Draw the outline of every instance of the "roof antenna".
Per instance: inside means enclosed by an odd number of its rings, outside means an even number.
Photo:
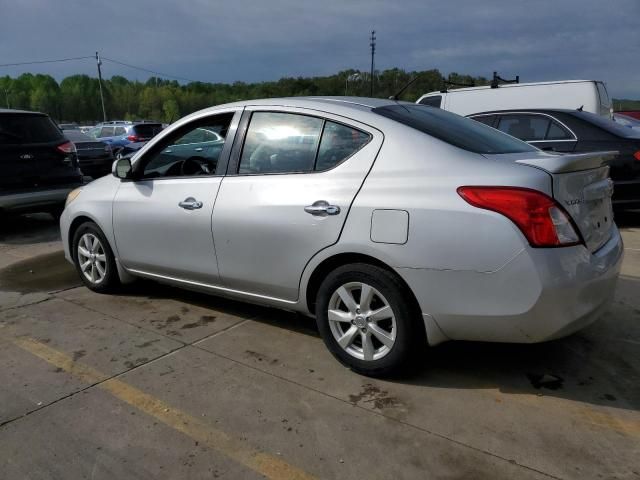
[[[578,109],[577,107],[577,111],[578,111],[582,112],[583,110],[584,105],[581,105]]]
[[[391,100],[398,101],[398,97],[410,86],[419,78],[420,78],[422,74],[418,74],[413,78],[396,93],[388,98]]]

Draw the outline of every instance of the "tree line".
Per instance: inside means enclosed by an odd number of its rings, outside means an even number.
[[[181,84],[174,80],[151,77],[145,82],[133,81],[121,76],[115,76],[103,80],[102,84],[107,118],[128,120],[149,119],[170,123],[189,113],[211,106],[235,101],[261,98],[295,96],[336,95],[370,96],[370,78],[368,73],[351,70],[346,70],[330,76],[285,78],[275,81],[249,83],[237,82],[231,84],[195,82]],[[103,117],[100,96],[100,85],[98,79],[85,75],[73,75],[65,78],[59,83],[49,75],[25,73],[16,78],[0,77],[0,106],[9,108],[39,111],[47,113],[59,122],[98,123]],[[418,78],[398,97],[403,100],[414,101],[424,93],[442,89],[446,82],[459,85],[486,85],[490,81],[486,78],[452,73],[445,77],[438,70],[410,71],[394,68],[376,72],[374,79],[374,96],[386,98],[396,93],[413,79]],[[637,101],[613,99],[616,109],[637,108]]]
[[[336,95],[369,96],[370,92],[369,73],[346,70],[330,76],[286,78],[275,81],[249,83],[237,82],[231,84],[195,82],[185,84],[152,76],[145,82],[133,81],[121,76],[114,76],[102,82],[107,119],[151,119],[170,123],[185,115],[206,107],[235,101],[260,98],[295,96]],[[49,75],[25,73],[16,78],[5,76],[0,78],[0,107],[45,112],[60,122],[96,123],[103,118],[100,96],[100,85],[98,79],[85,75],[74,75],[66,77],[59,83]],[[417,80],[402,93],[401,99],[414,101],[423,93],[441,89],[445,80],[457,83],[482,85],[487,84],[487,79],[452,73],[445,78],[438,70],[415,72],[395,68],[377,72],[374,78],[375,96],[385,98],[394,94],[417,76]]]

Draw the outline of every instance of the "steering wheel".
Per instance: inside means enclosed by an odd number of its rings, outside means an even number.
[[[199,157],[190,157],[181,162],[180,167],[180,172],[181,176],[187,176],[204,175],[209,174],[208,170],[206,166]]]

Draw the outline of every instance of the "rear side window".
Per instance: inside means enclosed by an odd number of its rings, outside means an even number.
[[[438,108],[442,107],[441,106],[442,96],[438,95],[434,96],[431,96],[423,98],[419,103],[423,105],[426,105]]]
[[[574,140],[573,135],[566,129],[556,122],[552,121],[546,136],[546,140]]]
[[[482,154],[499,154],[537,151],[536,148],[487,126],[468,118],[462,117],[452,113],[428,106],[413,104],[399,104],[375,108],[371,111],[396,121],[457,147],[469,151]]]
[[[322,171],[330,169],[352,155],[366,145],[370,139],[370,135],[355,129],[336,123],[330,121],[326,121],[319,148],[315,168],[316,171]]]
[[[115,127],[115,131],[114,135],[124,135],[126,132],[125,128],[123,127]]]
[[[43,115],[21,114],[9,113],[11,114],[0,114],[0,145],[12,145],[30,143],[48,143],[62,140],[63,137],[61,132],[48,116]]]
[[[525,141],[539,141],[544,140],[550,121],[549,117],[538,115],[523,115],[516,114],[512,115],[505,115],[501,117],[498,126],[498,130]]]
[[[162,130],[162,124],[143,124],[141,125],[135,125],[133,128],[137,135],[142,137],[149,138],[153,137]]]

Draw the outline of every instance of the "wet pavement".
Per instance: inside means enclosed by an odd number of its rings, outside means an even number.
[[[399,379],[375,380],[357,375],[341,367],[326,350],[311,318],[140,281],[117,295],[98,295],[81,286],[72,266],[64,261],[55,222],[46,216],[30,216],[0,228],[0,474],[0,478],[265,478],[493,478],[640,478],[640,217],[623,217],[626,258],[613,305],[600,321],[570,338],[536,345],[513,345],[452,342],[428,350],[413,372]]]

